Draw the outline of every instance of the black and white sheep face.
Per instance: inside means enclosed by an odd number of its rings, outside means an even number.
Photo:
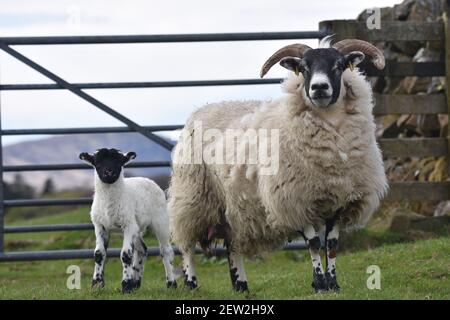
[[[108,184],[112,184],[116,182],[120,176],[123,166],[131,160],[136,157],[136,152],[129,152],[124,154],[119,151],[120,150],[103,148],[98,150],[93,154],[88,153],[84,152],[79,155],[80,159],[93,166],[94,167],[99,178],[102,182]]]
[[[287,69],[297,73],[302,72],[304,79],[304,88],[307,96],[313,105],[319,108],[326,108],[336,103],[340,95],[341,89],[342,75],[346,68],[350,66],[355,66],[361,62],[365,57],[362,52],[357,51],[344,55],[334,48],[321,48],[307,51],[303,58],[287,57],[281,60],[280,64]]]

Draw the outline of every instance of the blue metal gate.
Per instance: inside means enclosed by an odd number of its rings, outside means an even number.
[[[45,37],[6,37],[0,38],[0,49],[55,82],[55,84],[6,84],[0,85],[0,91],[13,90],[41,90],[64,89],[69,91],[76,95],[125,124],[125,127],[106,127],[59,129],[24,129],[2,130],[1,123],[1,104],[0,108],[0,146],[2,141],[2,136],[23,135],[95,134],[100,133],[114,133],[137,132],[170,151],[174,145],[153,133],[159,131],[170,131],[182,128],[182,125],[164,126],[142,126],[131,120],[85,92],[83,89],[146,88],[157,88],[242,85],[273,84],[280,83],[282,79],[275,78],[269,79],[202,80],[198,81],[134,82],[92,83],[70,83],[12,48],[11,45],[55,45],[88,44],[161,43],[186,42],[250,41],[277,40],[319,39],[328,34],[326,30],[315,31],[251,33],[190,34],[152,35],[95,36]],[[4,218],[5,208],[9,207],[83,205],[88,205],[92,202],[90,198],[65,199],[24,199],[4,200],[3,183],[0,183],[0,261],[20,261],[66,259],[89,258],[93,257],[93,250],[82,249],[78,250],[64,250],[24,252],[5,252],[4,237],[6,233],[44,232],[59,231],[88,230],[93,229],[92,224],[68,224],[24,226],[9,227],[4,225]],[[57,170],[91,169],[85,164],[59,164],[4,166],[2,158],[2,148],[0,148],[0,175],[3,179],[3,172],[13,172]],[[157,161],[159,162],[138,162],[130,164],[129,168],[170,167],[170,162]],[[284,249],[297,249],[304,248],[304,242],[288,244]],[[108,256],[119,257],[119,249],[109,249]],[[148,248],[148,255],[159,255],[159,248]],[[218,248],[219,253],[224,248]]]

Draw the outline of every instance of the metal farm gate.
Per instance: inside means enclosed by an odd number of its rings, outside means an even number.
[[[90,44],[205,42],[319,39],[329,34],[336,34],[336,41],[345,38],[357,38],[373,42],[380,41],[440,41],[445,43],[445,62],[401,63],[387,61],[386,68],[380,71],[366,64],[362,67],[369,76],[421,76],[445,76],[450,80],[450,36],[448,24],[440,22],[421,23],[401,22],[383,22],[380,30],[368,30],[365,24],[351,20],[322,21],[317,31],[250,33],[146,35],[112,36],[29,37],[0,37],[0,49],[4,51],[54,82],[56,84],[0,84],[0,91],[13,90],[44,90],[63,89],[68,90],[126,125],[122,127],[106,127],[59,129],[25,129],[1,130],[1,108],[0,111],[0,146],[2,136],[21,135],[41,135],[118,133],[137,132],[171,151],[173,145],[152,132],[181,129],[183,125],[163,126],[141,126],[83,91],[83,89],[140,88],[155,88],[273,84],[279,84],[283,79],[253,79],[147,82],[91,83],[70,83],[49,70],[31,60],[11,47],[18,45],[57,45]],[[10,207],[84,205],[91,204],[91,198],[63,199],[24,199],[4,200],[3,185],[0,182],[0,261],[18,261],[93,258],[93,249],[16,252],[4,252],[4,234],[15,233],[86,230],[94,229],[91,224],[74,224],[42,225],[9,227],[4,225],[4,217],[5,209]],[[396,114],[449,114],[450,94],[436,94],[434,95],[376,95],[375,115]],[[402,157],[449,156],[449,138],[437,138],[379,139],[384,157]],[[387,200],[450,200],[450,182],[431,183],[409,182],[397,182],[391,184],[390,192]],[[0,147],[0,177],[5,172],[90,169],[86,164],[59,164],[4,166]],[[170,167],[170,162],[136,162],[129,164],[129,168],[158,167]],[[300,249],[306,247],[302,241],[286,245],[285,249]],[[108,256],[118,257],[121,249],[108,249]],[[148,248],[148,255],[159,255],[159,248]]]

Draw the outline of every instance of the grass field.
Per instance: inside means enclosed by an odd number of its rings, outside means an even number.
[[[181,279],[178,280],[179,288],[172,291],[165,288],[163,265],[159,257],[150,257],[147,263],[143,285],[140,290],[130,295],[121,295],[120,290],[121,264],[118,259],[110,259],[106,266],[106,288],[92,292],[90,285],[93,268],[93,261],[87,260],[0,263],[0,299],[249,299],[450,299],[450,237],[442,236],[437,238],[403,243],[380,245],[370,250],[346,251],[338,257],[338,275],[342,289],[340,294],[331,293],[315,295],[311,286],[312,273],[309,256],[306,251],[280,251],[246,262],[246,268],[249,280],[250,294],[236,294],[231,289],[226,258],[207,259],[202,256],[197,256],[198,266],[199,288],[192,292],[183,288]],[[67,248],[93,248],[94,239],[92,231],[81,231],[7,235],[6,237],[7,251],[31,250],[49,250]],[[23,219],[9,220],[8,225],[14,225],[83,222],[90,221],[86,209],[78,209],[61,214]],[[78,265],[81,270],[81,290],[69,290],[66,286],[67,276],[66,270],[69,265]],[[365,286],[369,274],[365,272],[369,265],[378,265],[381,270],[381,290],[370,290]],[[112,241],[112,247],[119,247],[121,242],[117,235]],[[150,235],[147,240],[148,245],[156,244]],[[179,265],[180,258],[176,257],[175,265]],[[385,239],[396,238],[391,236]]]

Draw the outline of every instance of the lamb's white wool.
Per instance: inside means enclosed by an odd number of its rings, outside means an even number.
[[[168,228],[168,215],[166,205],[166,201],[164,193],[159,186],[150,179],[138,177],[124,178],[122,173],[117,181],[112,184],[105,184],[99,178],[97,173],[95,173],[95,193],[91,211],[92,222],[100,224],[109,230],[133,228],[137,227],[140,233],[144,233],[150,226],[155,233],[161,230],[162,240],[167,240],[167,235],[164,237],[164,230]]]
[[[172,265],[173,257],[173,251],[170,243],[169,220],[165,195],[159,186],[150,179],[138,177],[124,178],[122,169],[117,179],[112,183],[106,183],[102,181],[96,169],[95,174],[95,192],[90,215],[96,231],[95,266],[93,281],[93,285],[104,285],[104,277],[103,272],[110,231],[121,231],[124,237],[121,258],[124,270],[122,282],[122,292],[128,292],[139,287],[142,279],[147,251],[143,238],[147,230],[152,230],[159,241],[161,254],[166,272],[166,278],[168,286],[176,286]]]

